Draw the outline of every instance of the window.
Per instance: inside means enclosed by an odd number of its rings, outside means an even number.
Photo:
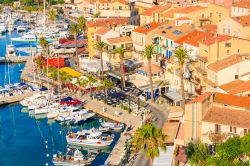
[[[238,79],[239,76],[237,75],[235,75],[235,79]]]
[[[212,17],[212,13],[210,13],[210,17]]]
[[[240,53],[240,49],[238,49],[237,52]]]
[[[229,54],[229,52],[231,51],[227,50],[227,54]]]
[[[233,127],[233,132],[236,133],[237,132],[237,128],[235,127]]]
[[[173,45],[173,41],[171,41],[170,44],[171,48]]]
[[[230,126],[230,132],[232,132],[232,128],[234,127]]]
[[[124,48],[124,44],[121,44],[121,48]]]
[[[116,47],[117,46],[113,45],[113,49],[116,49]]]
[[[248,133],[248,129],[244,129],[244,135]]]
[[[215,132],[216,134],[220,134],[221,132],[221,126],[217,124],[215,124]]]

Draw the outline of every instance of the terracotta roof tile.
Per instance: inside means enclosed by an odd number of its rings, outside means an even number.
[[[171,6],[171,4],[166,4],[168,5],[161,6],[157,5],[150,8],[141,13],[141,15],[150,16],[152,16],[153,13],[161,13],[165,10],[169,9]]]
[[[212,33],[218,32],[217,31],[217,25],[211,24],[209,24],[204,26],[201,28],[207,32]]]
[[[199,46],[199,42],[200,42],[208,36],[212,34],[208,34],[204,32],[196,30],[195,30],[191,32],[177,40],[174,42],[181,44],[186,43],[197,47]]]
[[[231,82],[230,82],[226,84],[221,85],[219,88],[227,92],[237,87],[243,83],[245,82],[241,80],[236,80]]]
[[[235,7],[246,8],[250,9],[250,1],[248,0],[244,0],[237,2],[232,5]]]
[[[163,26],[163,25],[159,27],[157,31],[154,33],[165,38],[170,39],[174,41],[178,40],[179,39],[194,29],[194,27],[190,24],[183,24],[179,26],[175,26],[175,25],[174,21],[172,21],[167,24]]]
[[[127,25],[128,23],[128,18],[107,18],[105,19],[100,19],[93,21],[91,21],[87,22],[87,27],[108,27],[112,25]]]
[[[250,97],[240,96],[229,94],[215,93],[215,95],[214,102],[228,105],[240,107],[245,108],[250,108]]]
[[[233,17],[231,18],[240,24],[244,27],[250,26],[250,15],[245,16]]]
[[[160,24],[156,22],[150,22],[152,23],[146,25],[149,25],[149,28],[144,28],[147,26],[145,25],[146,26],[141,26],[133,30],[135,31],[132,32],[144,33],[145,34],[151,31],[156,29],[157,27],[161,25],[162,24]]]
[[[228,93],[233,94],[238,94],[244,92],[250,91],[250,81],[246,81],[245,83],[244,80],[241,84],[231,89]]]
[[[152,75],[153,74],[155,74],[162,71],[162,68],[160,66],[153,64],[151,64]],[[147,73],[149,73],[149,69],[148,65],[144,65],[144,66],[139,68],[138,70],[141,70]]]
[[[207,68],[215,72],[217,72],[224,69],[229,67],[240,62],[244,61],[244,60],[243,56],[239,55],[233,55],[231,56],[230,56],[224,59],[218,61],[207,66]]]
[[[110,31],[110,29],[105,27],[104,27],[102,28],[101,28],[94,33],[96,34],[103,35],[109,31]]]
[[[132,41],[131,37],[127,36],[121,36],[123,37],[109,38],[106,40],[110,43],[109,44],[119,43],[128,42],[132,42]]]
[[[233,37],[231,37],[227,35],[218,35],[216,36],[211,36],[207,38],[202,43],[206,45],[210,45],[215,43],[217,40],[217,42],[221,42],[226,41],[231,39]]]
[[[211,92],[206,92],[197,97],[191,100],[188,104],[197,103],[198,102],[202,102],[209,98],[212,94]]]
[[[243,128],[250,129],[250,111],[244,110],[239,110],[220,107],[212,107],[205,115],[203,119],[203,121],[212,123],[225,125],[237,127]]]

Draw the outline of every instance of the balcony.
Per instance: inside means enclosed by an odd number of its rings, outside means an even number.
[[[209,21],[209,17],[202,17],[198,19],[201,21]]]

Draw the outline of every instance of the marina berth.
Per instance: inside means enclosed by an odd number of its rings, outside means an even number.
[[[69,132],[66,138],[68,144],[72,144],[81,146],[85,146],[102,147],[110,146],[113,141],[113,137],[112,135],[102,134],[104,133],[95,129],[89,129],[91,130],[86,130],[78,131],[77,133]]]
[[[59,152],[58,153],[53,155],[53,164],[56,166],[83,166],[90,165],[94,158],[94,156],[84,156],[80,150],[71,148],[72,149],[69,149],[65,155],[64,155]]]

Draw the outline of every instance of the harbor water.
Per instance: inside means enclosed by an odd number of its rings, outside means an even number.
[[[19,103],[15,104],[0,106],[0,166],[39,166],[52,165],[52,158],[54,153],[61,152],[66,152],[67,145],[65,136],[69,130],[89,129],[100,125],[98,118],[90,120],[80,126],[73,127],[73,126],[62,125],[58,123],[48,121],[47,119],[40,117],[32,117]],[[20,81],[20,70],[24,68],[24,64],[0,64],[0,87],[9,82],[12,84]],[[10,43],[10,37],[16,37],[20,34],[15,33],[11,35],[7,34],[1,36],[0,41],[1,48],[0,51],[0,56],[5,56],[6,45]],[[103,165],[108,156],[110,149],[106,149],[99,153],[92,163],[93,166]],[[119,137],[119,133],[115,133],[115,141],[110,148],[112,148]],[[29,47],[29,43],[25,45],[16,45],[17,49],[23,47]],[[80,149],[87,153],[94,150],[84,149]],[[26,55],[27,53],[20,51],[20,55]]]

